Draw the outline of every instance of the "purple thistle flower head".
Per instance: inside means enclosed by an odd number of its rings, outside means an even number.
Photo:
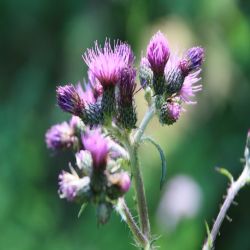
[[[74,129],[66,122],[62,122],[64,123],[54,125],[46,132],[45,139],[47,146],[49,149],[56,150],[68,148],[72,147],[74,143],[75,143],[77,139],[74,135]]]
[[[75,200],[76,197],[82,193],[83,189],[87,189],[90,183],[90,178],[87,176],[80,178],[79,177],[75,172],[71,173],[64,171],[63,170],[59,176],[59,189],[58,191],[60,198],[65,198],[69,201],[71,201]]]
[[[180,66],[184,74],[184,75],[188,75],[190,72],[194,71],[199,70],[204,60],[205,53],[203,48],[201,47],[194,47],[187,50],[187,51],[184,56],[180,63]]]
[[[128,66],[133,66],[135,59],[135,57],[130,45],[129,45],[126,43],[121,43],[120,45],[116,46],[115,51],[116,52],[120,54],[121,56],[125,55],[125,62],[127,65]]]
[[[133,68],[124,68],[121,73],[121,76],[119,84],[119,103],[122,105],[130,105],[132,104],[133,96],[136,86],[135,78],[136,76],[136,70]]]
[[[194,97],[196,92],[198,92],[202,90],[202,86],[201,84],[197,85],[195,84],[201,79],[199,76],[201,70],[199,70],[192,73],[185,77],[185,79],[181,89],[179,93],[181,100],[188,104],[196,104],[196,102],[194,101],[192,101],[192,97]]]
[[[94,169],[105,169],[106,167],[108,152],[108,142],[103,136],[100,129],[95,129],[93,130],[88,130],[82,137],[83,144],[86,150],[90,152],[93,159],[93,165]]]
[[[74,115],[81,116],[83,111],[84,105],[84,103],[78,93],[75,87],[71,84],[70,85],[60,86],[58,87],[56,91],[57,93],[57,102],[60,107],[63,111],[68,112]]]
[[[151,39],[148,45],[147,50],[147,58],[149,62],[154,73],[158,74],[159,75],[163,75],[165,66],[168,60],[170,55],[170,51],[168,43],[166,39],[163,34],[159,31],[151,38]]]
[[[131,51],[130,47],[125,45],[125,44],[118,41],[114,43],[114,48],[112,49],[111,45],[109,40],[106,40],[103,48],[100,47],[96,41],[95,48],[89,49],[87,51],[83,56],[84,60],[93,74],[99,81],[104,88],[111,86],[115,86],[118,82],[120,77],[120,73],[123,68],[129,63],[131,55]]]

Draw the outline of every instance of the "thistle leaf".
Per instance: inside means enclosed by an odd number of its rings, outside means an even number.
[[[216,172],[217,171],[228,178],[232,184],[234,181],[234,179],[232,175],[227,169],[223,168],[216,168]]]
[[[160,189],[161,189],[163,185],[166,178],[167,164],[165,156],[163,151],[159,144],[155,142],[152,138],[148,137],[144,137],[143,136],[142,141],[147,141],[154,145],[158,151],[159,152],[162,164],[161,169],[162,171],[161,172]]]
[[[87,205],[87,203],[83,203],[81,206],[81,207],[78,213],[78,218],[80,218],[80,217]]]
[[[207,222],[205,220],[205,225],[207,233],[207,241],[209,249],[209,250],[212,249],[212,239],[209,227]]]

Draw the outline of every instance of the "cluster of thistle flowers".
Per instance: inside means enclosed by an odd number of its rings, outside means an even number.
[[[101,128],[97,128],[91,129],[83,123],[81,119],[73,115],[70,121],[52,126],[46,133],[46,139],[47,147],[54,151],[69,149],[75,151],[75,168],[73,168],[72,164],[69,164],[70,172],[62,171],[59,176],[59,196],[68,200],[78,202],[84,204],[91,202],[98,205],[97,208],[98,222],[102,224],[106,223],[110,216],[113,206],[118,198],[122,196],[129,190],[131,181],[128,173],[121,168],[122,162],[122,155],[114,149],[114,145],[118,145],[112,139],[105,135]]]
[[[150,96],[155,96],[155,105],[159,119],[162,124],[170,125],[176,122],[179,118],[181,113],[184,109],[182,106],[183,103],[190,104],[195,104],[196,102],[192,100],[196,92],[202,91],[202,85],[195,85],[200,79],[201,66],[204,60],[204,49],[200,47],[193,47],[187,50],[182,57],[178,57],[176,54],[170,53],[170,51],[167,40],[161,32],[157,32],[151,39],[147,48],[147,55],[141,59],[139,74],[140,81],[142,86]]]
[[[63,171],[59,176],[59,194],[61,198],[65,198],[69,201],[91,202],[97,204],[99,223],[105,223],[108,219],[113,207],[119,197],[123,196],[130,188],[130,175],[123,170],[126,157],[114,148],[127,152],[122,148],[121,143],[110,138],[107,134],[112,134],[113,139],[116,135],[112,131],[124,131],[127,135],[136,127],[137,117],[134,97],[136,86],[136,70],[134,66],[135,58],[130,46],[126,43],[115,41],[113,48],[108,39],[102,48],[96,41],[94,48],[87,50],[83,58],[88,67],[88,80],[83,86],[79,83],[75,86],[71,84],[57,87],[57,103],[63,111],[70,113],[72,117],[70,121],[52,126],[46,133],[46,141],[48,148],[54,151],[65,149],[70,149],[74,151],[76,159],[76,165],[74,169],[70,163],[71,172]],[[172,124],[178,119],[182,110],[182,103],[194,103],[191,99],[196,91],[201,91],[201,85],[195,85],[199,79],[200,68],[203,61],[204,53],[202,48],[197,47],[189,49],[181,59],[171,54],[167,41],[163,34],[159,32],[152,37],[147,48],[147,56],[142,58],[139,73],[141,85],[150,96],[151,101],[154,100],[161,123],[166,124]]]

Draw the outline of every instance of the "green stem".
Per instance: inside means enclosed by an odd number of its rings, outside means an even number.
[[[143,233],[146,237],[146,238],[150,240],[151,239],[150,230],[150,226],[148,213],[148,209],[146,200],[145,191],[143,180],[138,157],[138,146],[142,136],[148,124],[154,115],[155,113],[155,106],[153,105],[151,106],[150,106],[141,123],[139,127],[132,140],[128,137],[125,138],[125,143],[130,157],[131,165],[131,169],[133,177],[133,180],[135,188],[135,192],[139,217],[140,225]]]
[[[126,141],[126,145],[130,156],[131,166],[131,168],[133,179],[137,204],[138,211],[140,224],[143,233],[149,240],[150,236],[150,226],[149,222],[148,211],[145,193],[144,184],[142,178],[141,170],[140,169],[138,157],[137,147],[136,145],[132,145],[129,139]]]
[[[153,117],[156,111],[155,106],[153,103],[149,108],[144,117],[138,129],[134,135],[134,144],[139,142],[141,139],[141,138],[143,135],[148,124]],[[151,102],[154,103],[154,102],[155,101]]]

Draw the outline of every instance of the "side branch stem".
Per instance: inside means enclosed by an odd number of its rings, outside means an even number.
[[[209,237],[206,241],[203,247],[203,250],[210,250],[214,243],[219,232],[220,227],[223,221],[226,216],[227,212],[235,197],[241,188],[249,181],[250,173],[250,169],[248,165],[246,165],[243,171],[237,180],[232,182],[231,186],[228,190],[227,195],[216,219],[212,228],[211,233]]]
[[[156,111],[155,109],[155,105],[153,103],[148,109],[148,110],[145,115],[136,133],[135,133],[133,138],[134,142],[134,143],[138,143],[141,139],[141,138],[143,135],[148,124],[153,117]]]

